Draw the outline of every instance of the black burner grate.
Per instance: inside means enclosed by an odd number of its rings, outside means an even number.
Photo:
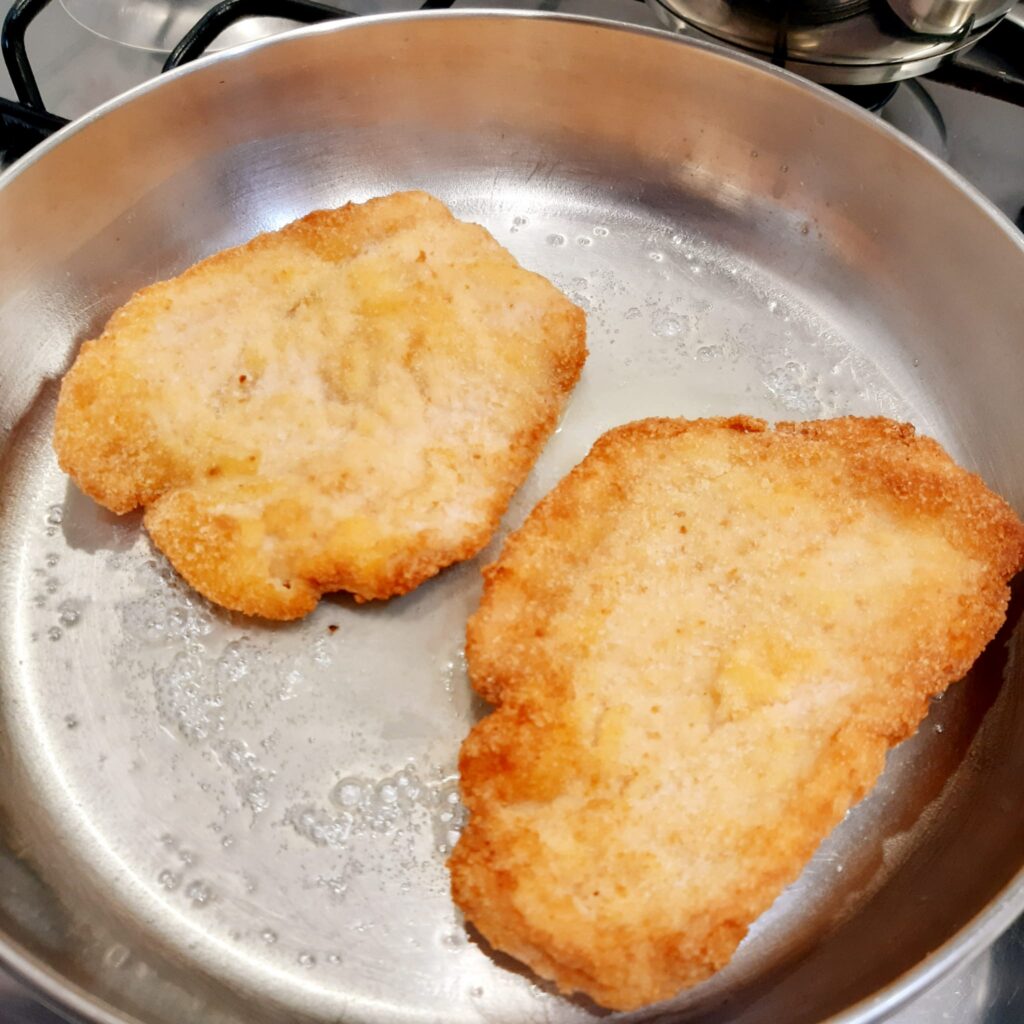
[[[30,23],[53,0],[15,0],[7,14],[0,37],[0,47],[19,100],[15,102],[0,98],[0,167],[14,160],[69,122],[47,110],[40,94],[27,52],[25,37]],[[165,63],[163,70],[170,70],[199,57],[225,29],[237,22],[250,17],[277,17],[308,24],[359,16],[355,13],[311,0],[220,0],[196,24],[175,47]],[[449,8],[455,0],[424,0],[418,9],[424,10]]]
[[[221,0],[204,15],[171,52],[162,68],[165,72],[197,58],[204,53],[219,35],[234,23],[248,17],[280,17],[306,24],[313,24],[333,19],[340,19],[357,16],[353,13],[309,0]]]

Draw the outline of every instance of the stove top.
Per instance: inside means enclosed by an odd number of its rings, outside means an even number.
[[[952,166],[1020,226],[1024,226],[1024,104],[1024,48],[1006,44],[1007,36],[952,71],[851,97],[871,108],[885,101],[878,115]],[[130,4],[114,4],[106,0],[19,0],[19,6],[39,9],[26,36],[26,47],[43,104],[52,114],[73,119],[114,96],[159,74],[171,49],[205,11],[211,0],[143,0]],[[1020,1024],[1024,1019],[1024,917],[985,954],[961,968],[890,1019],[892,1024]],[[533,8],[592,16],[662,28],[657,15],[644,3],[633,0],[454,0],[426,0],[426,6]],[[0,973],[0,1024],[58,1024],[59,1019],[16,982]],[[216,39],[211,49],[242,43],[293,27],[296,21],[261,16],[232,23]],[[0,167],[14,158],[26,134],[11,132],[8,119],[17,92],[6,70],[0,67]],[[358,15],[395,12],[423,6],[418,0],[344,0],[320,0],[321,16],[346,13]],[[1024,4],[1009,16],[1018,41],[1024,38]],[[279,0],[281,6],[262,6],[285,11],[290,0]],[[41,115],[34,122],[44,127],[48,120]]]

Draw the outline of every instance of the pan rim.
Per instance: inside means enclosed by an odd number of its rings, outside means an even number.
[[[483,8],[404,12],[364,16],[302,27],[209,54],[121,93],[66,126],[0,173],[1,191],[67,139],[150,92],[189,75],[238,60],[267,47],[288,45],[299,39],[390,23],[431,20],[539,20],[560,22],[658,40],[665,43],[693,48],[811,93],[840,116],[850,117],[906,149],[968,198],[1024,257],[1024,237],[998,207],[960,174],[916,142],[848,100],[797,75],[717,43],[683,37],[664,29],[627,24],[613,19],[542,11]],[[905,1006],[959,966],[964,966],[981,955],[1024,909],[1024,864],[986,906],[964,923],[937,949],[877,991],[819,1024],[874,1024]],[[58,1012],[97,1024],[145,1024],[138,1017],[115,1008],[50,967],[14,939],[0,931],[0,967]]]
[[[792,87],[808,91],[837,112],[885,135],[915,155],[978,206],[1013,245],[1024,254],[1024,237],[1006,214],[965,177],[918,142],[846,98],[791,71],[714,41],[686,37],[662,28],[630,24],[610,18],[540,10],[521,10],[493,7],[427,10],[367,15],[303,26],[206,54],[189,63],[160,74],[109,99],[67,124],[0,172],[0,190],[8,186],[57,145],[139,97],[170,82],[211,67],[244,58],[250,53],[296,40],[393,22],[498,20],[562,22],[655,39],[667,43],[699,50],[721,59],[737,63],[754,72],[785,81]]]

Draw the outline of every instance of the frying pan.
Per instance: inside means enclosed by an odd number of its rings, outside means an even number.
[[[479,570],[501,543],[401,599],[360,607],[336,595],[300,624],[271,625],[214,610],[183,586],[149,545],[136,517],[111,517],[77,492],[56,468],[49,439],[58,381],[77,349],[136,288],[312,209],[422,186],[492,231],[525,265],[550,277],[588,310],[591,356],[562,426],[510,508],[503,529],[513,527],[605,428],[638,416],[747,413],[775,419],[879,412],[912,420],[1019,507],[1024,503],[1020,386],[1024,376],[1024,246],[1007,222],[964,182],[871,116],[791,76],[716,49],[654,32],[565,17],[468,12],[377,18],[307,30],[199,63],[133,91],[72,127],[10,170],[0,185],[0,306],[2,466],[0,470],[2,846],[0,850],[0,961],[67,1011],[98,1022],[581,1022],[603,1014],[584,999],[563,999],[467,930],[450,903],[444,859],[463,822],[454,772],[458,743],[483,709],[470,695],[461,654],[464,621],[479,595]],[[701,987],[627,1019],[739,1024],[876,1021],[992,940],[1024,906],[1024,815],[1020,815],[1024,679],[1016,603],[1006,626],[968,677],[938,702],[916,736],[893,752],[881,782],[826,841],[799,880],[755,926],[728,968]]]

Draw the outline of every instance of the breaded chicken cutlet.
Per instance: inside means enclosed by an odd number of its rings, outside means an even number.
[[[467,655],[472,685],[497,708],[474,728],[461,750],[461,786],[471,819],[450,860],[454,900],[493,946],[515,956],[567,992],[582,991],[609,1008],[628,1009],[665,999],[723,967],[752,923],[799,874],[822,839],[879,778],[887,750],[915,731],[934,696],[964,674],[1005,619],[1009,581],[1024,563],[1024,524],[979,478],[957,467],[938,444],[891,420],[851,418],[768,427],[757,419],[652,420],[616,428],[543,500],[486,571],[482,605],[469,622]]]
[[[231,609],[275,619],[295,619],[314,609],[322,593],[345,589],[362,601],[405,593],[453,562],[473,556],[484,546],[555,425],[586,358],[584,314],[545,279],[525,269],[480,226],[457,221],[441,202],[419,191],[319,212],[203,261],[176,278],[142,289],[112,316],[100,338],[86,342],[60,388],[54,441],[60,464],[88,495],[118,514],[144,505],[146,529],[182,576],[206,597]]]

